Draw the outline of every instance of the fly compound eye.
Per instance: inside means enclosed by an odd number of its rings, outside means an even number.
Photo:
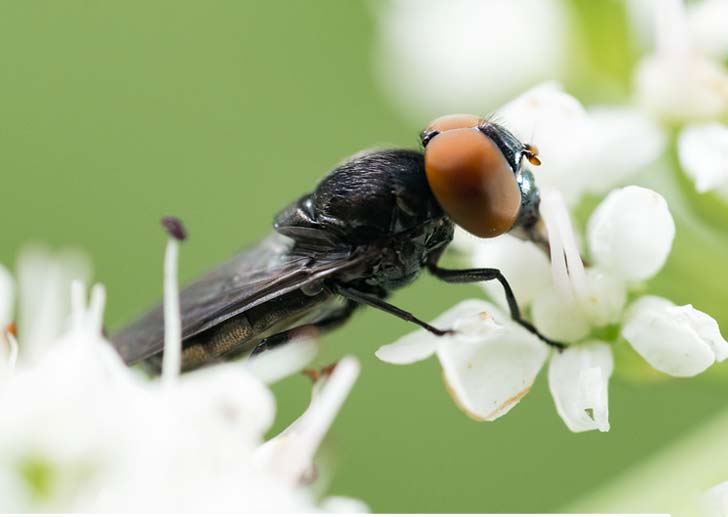
[[[432,138],[438,134],[449,130],[467,128],[477,128],[483,121],[483,119],[474,115],[462,114],[454,114],[439,117],[431,122],[429,126],[421,133],[421,139],[423,146],[426,146]]]
[[[441,206],[454,222],[469,232],[480,237],[493,237],[509,231],[516,221],[521,205],[521,194],[515,176],[497,145],[476,128],[460,128],[443,132],[432,138],[425,150],[425,166],[428,183]]]

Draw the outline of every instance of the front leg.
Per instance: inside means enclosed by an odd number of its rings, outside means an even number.
[[[431,273],[438,278],[449,283],[470,283],[493,280],[497,280],[503,287],[510,312],[510,315],[513,320],[538,337],[547,344],[561,350],[565,348],[564,344],[550,339],[544,336],[529,322],[522,317],[521,312],[512,289],[505,277],[500,270],[493,268],[486,268],[455,270],[445,269],[440,267],[434,263],[428,263],[428,268]]]

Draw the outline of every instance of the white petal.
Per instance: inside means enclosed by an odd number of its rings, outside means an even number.
[[[645,360],[656,369],[675,377],[690,377],[702,372],[715,362],[725,359],[728,354],[728,343],[721,337],[717,324],[714,319],[689,305],[678,307],[668,300],[653,296],[646,296],[637,301],[628,309],[622,334]]]
[[[514,94],[540,81],[557,76],[564,60],[567,18],[563,5],[556,0],[493,0],[486,2],[478,0],[452,0],[446,3],[411,0],[399,0],[377,4],[378,39],[375,57],[379,77],[387,91],[392,93],[397,106],[409,111],[420,123],[443,113],[472,112],[478,113],[494,108]],[[517,38],[512,30],[516,29],[529,37]],[[482,38],[483,27],[488,27],[488,38]],[[492,52],[495,44],[500,51]]]
[[[669,254],[675,233],[675,225],[666,202],[662,196],[655,192],[641,187],[631,186],[612,191],[597,208],[590,218],[588,226],[588,240],[593,259],[601,268],[630,282],[648,279],[661,269]]]
[[[329,513],[345,514],[370,513],[370,509],[364,502],[360,500],[342,496],[329,496],[322,501],[320,506],[323,511]]]
[[[31,359],[36,359],[44,352],[47,345],[53,342],[68,326],[70,286],[73,280],[87,281],[91,268],[87,257],[80,252],[68,250],[53,254],[47,247],[36,245],[28,247],[22,251],[18,260],[18,295],[19,301],[18,328],[22,347],[21,354]]]
[[[715,486],[706,492],[703,499],[703,503],[706,517],[725,517],[728,513],[728,480]]]
[[[14,282],[12,276],[6,268],[0,264],[0,331],[4,332],[4,328],[12,319],[14,300]]]
[[[253,375],[268,385],[299,372],[309,364],[316,356],[319,350],[318,342],[311,339],[299,339],[250,358],[243,362],[244,367]]]
[[[536,296],[550,286],[550,265],[547,255],[533,243],[522,240],[509,235],[504,235],[491,239],[483,239],[473,248],[471,266],[481,268],[498,268],[508,280],[512,288],[521,308],[528,306]],[[490,281],[479,284],[503,309],[508,307],[503,289],[500,283],[496,281]]]
[[[421,329],[404,336],[391,344],[381,346],[374,354],[381,360],[388,363],[401,365],[409,364],[426,359],[434,354],[437,346],[451,337],[446,336],[438,337],[423,329]],[[450,309],[431,322],[433,326],[446,330],[452,328],[456,320],[464,316],[480,313],[489,310],[490,306],[481,300],[472,299],[461,302]]]
[[[317,385],[309,407],[303,415],[284,431],[261,446],[256,452],[256,462],[293,485],[298,484],[305,472],[311,468],[315,454],[358,377],[360,369],[359,362],[351,356],[346,356],[339,361],[329,377],[321,379],[322,385]]]
[[[446,384],[454,400],[465,413],[477,420],[491,421],[507,413],[530,389],[549,352],[548,347],[535,336],[498,313],[497,309],[491,306],[485,317],[475,315],[457,322],[456,329],[470,329],[466,338],[458,337],[442,342],[436,350],[441,363]],[[494,314],[495,322],[488,317]]]
[[[271,392],[263,383],[234,364],[226,364],[192,372],[181,377],[174,390],[168,390],[170,403],[179,404],[175,409],[178,415],[183,416],[191,425],[208,426],[210,431],[217,429],[238,434],[242,438],[247,438],[257,445],[262,439],[264,434],[272,425],[275,414],[275,400]]]
[[[709,55],[719,58],[725,57],[728,53],[728,32],[725,23],[728,18],[728,0],[704,0],[696,3],[691,3],[687,6],[688,12],[688,20],[691,36],[698,50]]]
[[[588,116],[584,108],[577,99],[563,91],[560,85],[553,83],[546,83],[531,89],[499,109],[496,115],[496,120],[502,121],[520,140],[537,146],[542,164],[533,169],[539,188],[552,187],[560,189],[568,199],[574,200],[589,180],[589,175],[581,174],[584,164],[590,155],[592,143],[596,139]]]
[[[609,430],[608,411],[608,382],[613,370],[613,360],[610,347],[606,343],[595,341],[583,345],[570,347],[560,353],[554,353],[549,365],[549,386],[559,414],[572,432],[598,430],[605,432]]]
[[[695,182],[695,187],[698,192],[704,192],[715,189],[728,189],[728,126],[717,123],[695,125],[688,126],[680,133],[678,141],[678,154],[681,166],[685,171]]]
[[[637,96],[641,106],[648,111],[667,120],[678,121],[700,120],[718,117],[728,108],[728,75],[720,65],[704,57],[694,54],[685,55],[655,55],[645,58],[638,64],[635,75]]]
[[[666,136],[659,124],[645,113],[636,109],[613,106],[591,107],[588,112],[594,133],[591,157],[589,163],[589,172],[583,175],[588,177],[586,188],[589,192],[600,193],[621,185],[630,176],[659,157],[665,149]]]
[[[596,267],[586,269],[586,285],[584,294],[578,299],[583,311],[587,316],[592,325],[599,327],[616,323],[621,320],[622,313],[626,302],[627,293],[624,283],[618,278],[603,271]]]
[[[538,328],[541,333],[551,339],[569,343],[578,341],[589,334],[591,327],[588,317],[585,313],[580,302],[576,297],[566,298],[562,296],[554,290],[547,290],[537,297],[532,306],[532,317],[534,325]]]

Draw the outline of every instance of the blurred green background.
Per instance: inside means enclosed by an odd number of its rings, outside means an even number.
[[[192,236],[182,251],[181,274],[187,281],[270,231],[272,214],[314,185],[341,158],[372,145],[415,146],[419,127],[407,122],[384,96],[371,71],[375,29],[371,3],[360,1],[10,1],[0,0],[0,262],[11,266],[20,247],[31,239],[86,249],[95,263],[95,278],[108,287],[107,325],[114,329],[160,298],[164,237],[158,219],[171,213],[184,219]],[[350,324],[326,338],[321,364],[351,352],[364,363],[361,378],[329,437],[337,459],[330,492],[360,497],[379,512],[545,512],[558,510],[659,451],[727,405],[723,375],[642,385],[615,378],[610,389],[611,433],[570,434],[556,413],[543,374],[528,397],[506,417],[494,423],[476,423],[459,412],[446,394],[435,359],[406,368],[380,363],[372,354],[377,347],[413,329],[406,324],[373,311],[361,311]],[[622,3],[571,1],[570,12],[579,26],[571,46],[580,71],[568,73],[567,85],[588,100],[604,100],[626,90],[633,55],[624,37],[625,21]],[[722,251],[679,227],[676,251],[656,289],[681,303],[689,302],[714,315],[728,328],[728,313],[715,282],[694,268],[706,255],[720,260]],[[427,319],[433,317],[464,297],[483,295],[479,288],[446,286],[424,277],[412,287],[396,294],[392,301]],[[310,382],[297,376],[275,387],[279,398],[278,430],[301,412],[308,402]],[[601,99],[598,86],[607,77],[610,82]]]

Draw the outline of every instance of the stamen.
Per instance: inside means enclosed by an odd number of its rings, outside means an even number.
[[[187,235],[181,222],[177,218],[167,217],[162,220],[162,224],[171,236],[167,244],[164,262],[164,347],[162,371],[162,382],[167,385],[174,384],[179,375],[181,367],[181,318],[179,304],[179,292],[177,276],[179,248],[179,242],[184,240]]]
[[[542,196],[541,211],[543,219],[547,229],[551,252],[552,273],[555,285],[559,293],[566,301],[570,301],[574,293],[581,298],[585,297],[586,287],[586,277],[585,272],[566,204],[561,193],[555,190],[546,190]]]
[[[102,335],[103,317],[106,295],[104,287],[100,284],[95,284],[92,289],[90,302],[87,314],[87,320],[88,330],[89,330],[98,335]]]
[[[550,252],[552,276],[555,288],[561,297],[567,300],[571,300],[572,296],[571,284],[569,280],[564,247],[561,236],[561,230],[556,213],[556,206],[559,202],[559,195],[557,191],[550,189],[543,189],[540,210],[548,235]]]
[[[85,300],[86,294],[86,288],[84,282],[77,280],[73,280],[71,284],[71,326],[73,330],[77,331],[83,328],[86,317],[86,304]]]
[[[14,371],[17,362],[19,346],[16,337],[14,333],[9,330],[6,334],[7,341],[9,345],[9,354],[7,362],[7,366],[11,372]]]
[[[556,218],[563,242],[568,273],[575,293],[582,298],[586,290],[586,277],[580,253],[576,242],[576,238],[568,211],[562,195],[558,193],[557,201],[554,205]]]
[[[188,235],[186,229],[180,219],[172,216],[162,218],[161,223],[169,235],[178,241],[185,241]]]

